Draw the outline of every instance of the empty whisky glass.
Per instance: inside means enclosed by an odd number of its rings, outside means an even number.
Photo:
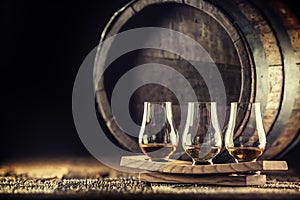
[[[144,102],[144,109],[142,123],[139,135],[139,144],[141,151],[149,157],[151,161],[167,161],[171,155],[175,152],[179,140],[177,131],[174,125],[172,110],[172,102]]]
[[[203,164],[213,164],[213,158],[220,153],[222,146],[222,140],[221,131],[218,120],[216,102],[188,102],[188,109],[187,118],[182,138],[182,145],[186,153],[193,161],[192,165]]]
[[[242,103],[232,102],[230,108],[230,114],[228,126],[225,135],[225,146],[230,155],[233,157],[236,163],[245,162],[253,162],[257,160],[261,156],[264,151],[266,144],[266,136],[263,125],[261,111],[260,107],[260,103]]]

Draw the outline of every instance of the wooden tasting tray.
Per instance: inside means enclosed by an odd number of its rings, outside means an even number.
[[[236,176],[231,174],[235,173],[245,173],[253,171],[259,171],[263,172],[268,171],[278,171],[289,170],[286,161],[272,161],[266,160],[262,161],[238,163],[232,163],[209,165],[202,165],[192,166],[190,162],[186,161],[172,160],[168,162],[163,162],[149,161],[146,156],[123,156],[120,165],[127,167],[145,170],[145,173],[140,173],[138,178],[142,181],[149,182],[176,183],[186,183],[199,184],[241,186],[250,185],[262,185],[266,183],[266,174],[255,175],[251,174],[247,175],[245,174]]]

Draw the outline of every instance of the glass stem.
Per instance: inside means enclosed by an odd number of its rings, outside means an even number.
[[[195,166],[197,161],[194,159],[192,159],[193,163],[192,161],[192,166]]]
[[[192,159],[193,163],[192,161],[192,166],[201,165],[213,165],[213,164],[212,160],[203,161],[199,161],[195,159]]]

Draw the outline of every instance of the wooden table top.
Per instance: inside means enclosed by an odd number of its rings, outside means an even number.
[[[242,199],[300,199],[300,177],[291,170],[280,174],[274,173],[267,174],[267,183],[260,186],[243,186],[239,187],[206,185],[196,184],[187,184],[149,183],[143,182],[138,179],[138,174],[133,174],[117,171],[105,166],[96,160],[91,158],[46,159],[9,161],[0,165],[0,198],[14,198],[18,199],[27,198],[38,199],[36,198],[65,199],[73,198],[82,199],[92,198],[103,199],[101,198],[131,199],[135,198],[140,199],[175,199]]]

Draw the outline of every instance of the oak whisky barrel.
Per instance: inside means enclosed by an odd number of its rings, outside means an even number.
[[[126,30],[142,27],[162,27],[178,31],[189,36],[201,44],[215,62],[224,82],[227,103],[234,101],[252,101],[261,102],[263,113],[263,121],[267,136],[268,145],[261,159],[278,158],[287,152],[297,144],[299,139],[300,101],[300,26],[296,17],[283,1],[269,0],[264,1],[254,0],[158,0],[134,0],[116,12],[101,35],[101,41]],[[107,135],[121,147],[134,152],[139,152],[138,139],[118,126],[117,119],[113,116],[110,103],[113,89],[121,77],[135,66],[147,63],[160,63],[171,67],[181,73],[190,83],[196,94],[199,101],[210,101],[209,96],[205,82],[190,64],[179,56],[166,51],[155,49],[141,49],[123,55],[113,62],[95,84],[97,106],[99,113],[99,120],[106,129]],[[159,101],[164,100],[173,102],[174,119],[177,126],[179,125],[181,111],[176,97],[168,88],[155,84],[148,84],[137,89],[131,97],[129,106],[131,117],[137,124],[141,124],[144,101]],[[224,162],[229,159],[224,150],[216,159],[217,162]],[[96,58],[94,76],[98,77],[97,71],[103,67]],[[197,52],[188,52],[195,55],[195,62],[199,61],[197,57]],[[144,74],[140,73],[135,77],[142,78]],[[178,84],[173,78],[170,83]],[[185,96],[185,88],[180,89]],[[161,78],[164,79],[164,74],[160,74]],[[97,53],[102,53],[100,47]]]

